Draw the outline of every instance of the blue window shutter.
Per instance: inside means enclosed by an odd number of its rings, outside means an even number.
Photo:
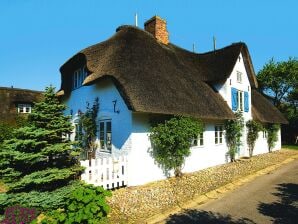
[[[237,103],[238,105],[238,99],[237,101],[238,96],[237,93],[238,95],[238,90],[232,87],[231,90],[232,107],[232,110],[235,111],[236,111],[238,107]]]
[[[244,92],[244,111],[247,112],[249,111],[249,96],[248,92]]]

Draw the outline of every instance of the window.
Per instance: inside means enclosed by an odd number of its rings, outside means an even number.
[[[111,120],[100,120],[99,123],[99,134],[100,146],[100,150],[107,151],[111,152],[112,146],[112,131]]]
[[[231,90],[231,98],[232,102],[231,103],[233,112],[234,111],[240,111],[249,112],[249,93],[245,91],[241,91],[237,89],[232,87]]]
[[[237,72],[237,81],[238,83],[242,83],[242,73],[238,71]]]
[[[86,67],[86,66],[83,67],[75,71],[72,78],[72,90],[76,89],[82,86],[83,83],[85,79],[88,75],[88,73]]]
[[[215,144],[219,144],[223,143],[223,125],[215,125]]]
[[[17,112],[20,113],[31,113],[31,104],[18,104],[17,107]]]
[[[82,127],[79,123],[75,123],[75,136],[74,140],[77,141],[81,140],[82,132]]]
[[[237,98],[238,102],[238,109],[239,111],[243,111],[243,98],[244,100],[243,93],[244,95],[243,91],[238,91],[238,98],[237,96],[238,100]]]
[[[197,137],[193,139],[192,140],[191,146],[203,146],[204,144],[204,132],[200,132],[202,133],[199,133]]]
[[[263,130],[263,138],[267,138],[267,131],[265,130]]]

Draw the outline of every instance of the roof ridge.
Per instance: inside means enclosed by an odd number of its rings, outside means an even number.
[[[43,91],[28,89],[19,88],[11,87],[0,87],[0,89],[5,90],[11,90],[24,91],[28,91],[42,93]]]

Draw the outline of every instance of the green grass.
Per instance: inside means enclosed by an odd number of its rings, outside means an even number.
[[[282,148],[287,149],[298,150],[298,145],[283,145]]]

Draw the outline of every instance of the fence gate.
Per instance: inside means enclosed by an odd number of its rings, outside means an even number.
[[[96,186],[101,186],[105,189],[112,189],[127,186],[127,155],[115,157],[105,157],[101,158],[91,159],[91,161],[87,160],[80,161],[82,166],[87,167],[81,177],[82,180],[89,184],[92,184]]]

